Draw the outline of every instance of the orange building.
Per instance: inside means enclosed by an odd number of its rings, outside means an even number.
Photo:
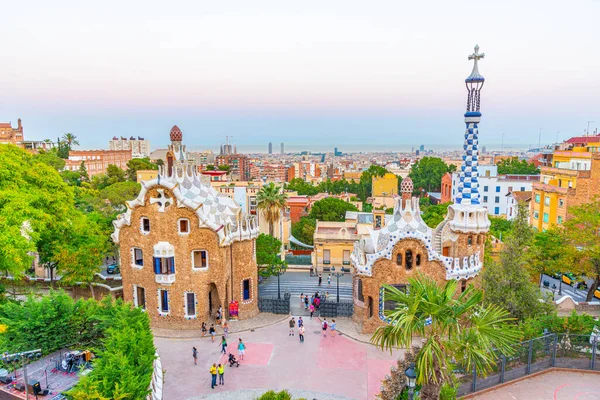
[[[308,209],[311,202],[307,196],[289,196],[286,203],[289,209],[290,217],[292,223],[295,223],[299,221],[301,217],[308,215]]]
[[[441,203],[445,203],[453,201],[452,200],[452,175],[449,173],[445,173],[447,174],[444,174],[441,180]]]
[[[88,175],[91,177],[95,175],[106,173],[108,167],[111,163],[124,170],[127,170],[127,162],[132,159],[132,155],[131,150],[118,150],[114,151],[110,150],[71,150],[69,153],[69,158],[65,162],[65,170],[75,171],[79,170],[81,163],[84,162]]]
[[[8,123],[0,123],[0,144],[13,144],[23,148],[23,142],[24,140],[22,123],[19,117],[17,128],[13,128],[10,122]]]

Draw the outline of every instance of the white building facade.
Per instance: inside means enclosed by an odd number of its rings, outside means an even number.
[[[130,150],[132,153],[132,158],[144,158],[149,157],[150,153],[150,142],[147,140],[138,136],[137,139],[133,136],[128,139],[123,137],[116,137],[109,141],[109,150]]]
[[[496,165],[479,165],[479,178],[478,176],[480,199],[480,204],[487,209],[489,215],[498,216],[509,216],[510,209],[512,198],[507,195],[512,192],[523,192],[532,190],[532,183],[540,181],[540,175],[498,175]],[[455,199],[460,181],[458,172],[452,173],[452,198]]]

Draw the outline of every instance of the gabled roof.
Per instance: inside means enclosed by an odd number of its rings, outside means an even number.
[[[508,193],[507,196],[512,195],[513,198],[519,202],[524,201],[522,202],[527,202],[531,200],[532,196],[532,191],[514,191]]]

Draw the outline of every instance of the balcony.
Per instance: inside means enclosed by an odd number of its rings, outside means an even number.
[[[175,281],[175,275],[174,273],[172,274],[157,274],[155,275],[155,279],[156,283],[163,285],[170,285],[174,283]]]

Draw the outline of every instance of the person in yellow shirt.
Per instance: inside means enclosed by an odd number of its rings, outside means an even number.
[[[211,388],[214,389],[217,384],[217,369],[216,364],[213,363],[212,367],[211,367],[209,372],[210,372],[212,380],[211,381]]]
[[[224,365],[220,364],[219,364],[217,368],[217,370],[219,378],[219,383],[220,385],[224,385]]]

